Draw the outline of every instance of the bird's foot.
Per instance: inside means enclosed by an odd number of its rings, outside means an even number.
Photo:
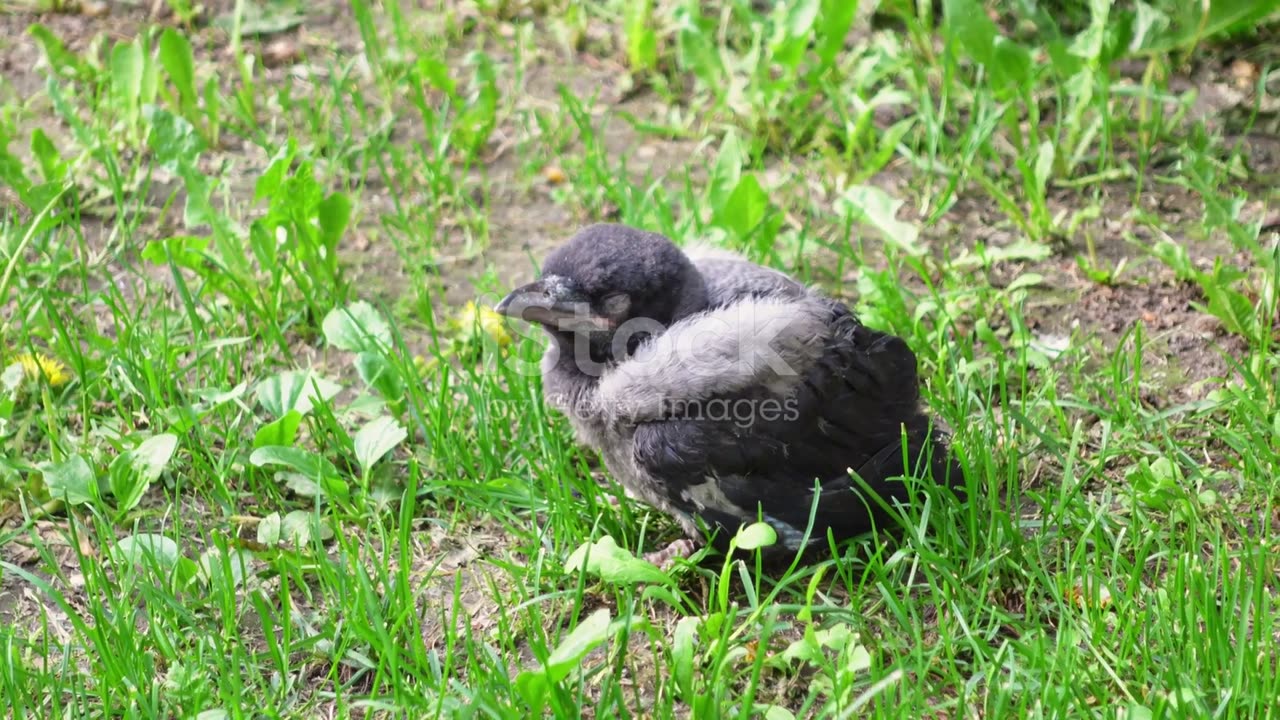
[[[677,559],[687,559],[698,550],[698,543],[685,537],[672,542],[663,549],[651,552],[644,555],[645,560],[656,565],[664,571],[669,571]]]

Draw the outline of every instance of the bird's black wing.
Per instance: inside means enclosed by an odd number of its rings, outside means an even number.
[[[920,476],[932,473],[939,482],[959,483],[960,469],[920,408],[916,359],[903,339],[862,326],[844,304],[829,301],[833,334],[821,356],[807,369],[785,398],[777,398],[761,388],[723,399],[738,406],[731,416],[717,415],[704,404],[698,417],[675,415],[637,425],[632,448],[636,463],[665,487],[680,502],[712,524],[724,526],[716,542],[722,545],[741,523],[753,522],[761,510],[778,530],[782,546],[794,551],[809,521],[815,480],[822,486],[811,536],[821,542],[829,528],[839,540],[868,531],[880,508],[847,473],[850,468],[886,501],[905,492],[905,486],[893,479],[903,475]],[[901,439],[906,431],[906,463]],[[928,466],[920,465],[922,453]]]

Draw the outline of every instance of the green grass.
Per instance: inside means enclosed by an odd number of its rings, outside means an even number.
[[[1274,217],[1278,167],[1255,147],[1276,133],[1280,17],[1263,0],[1201,3],[1003,3],[886,1],[875,19],[846,2],[495,2],[344,4],[307,10],[303,35],[289,29],[291,4],[245,1],[166,28],[127,5],[79,25],[17,7],[28,34],[0,44],[16,74],[0,83],[0,695],[11,717],[1011,717],[1266,717],[1278,715],[1280,424],[1274,332],[1280,284]],[[954,429],[975,499],[966,505],[929,486],[900,514],[905,531],[848,543],[817,564],[766,573],[749,548],[665,574],[633,558],[676,535],[669,520],[623,498],[542,402],[535,372],[542,338],[478,312],[531,273],[545,251],[585,223],[605,218],[726,245],[848,298],[868,324],[903,335],[918,354],[929,406]],[[295,44],[284,67],[263,67],[261,47],[279,37]]]

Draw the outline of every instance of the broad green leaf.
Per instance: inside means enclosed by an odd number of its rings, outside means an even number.
[[[1090,12],[1090,23],[1088,27],[1077,35],[1069,47],[1069,51],[1073,54],[1088,61],[1096,61],[1101,58],[1112,0],[1089,0]]]
[[[147,487],[138,473],[133,469],[131,455],[126,452],[118,456],[113,460],[108,469],[108,476],[110,491],[115,500],[118,513],[122,515],[135,507],[140,500]]]
[[[831,626],[815,631],[815,638],[819,645],[825,648],[838,651],[842,651],[849,647],[851,641],[856,640],[856,635],[847,623],[838,623]]]
[[[348,196],[342,193],[334,193],[319,204],[316,210],[318,222],[320,226],[322,244],[329,256],[325,258],[336,262],[336,251],[340,240],[348,225],[351,214],[351,202]]]
[[[975,0],[944,0],[944,18],[949,37],[957,40],[965,51],[980,64],[989,65],[994,61],[993,47],[999,30],[985,12],[983,7]]]
[[[1135,13],[1132,36],[1129,43],[1128,50],[1132,53],[1137,53],[1149,47],[1151,43],[1164,34],[1170,25],[1170,19],[1164,12],[1141,0],[1137,0],[1135,4]]]
[[[60,76],[84,79],[93,74],[93,69],[77,54],[69,50],[59,37],[43,24],[36,23],[27,27],[27,33],[34,37],[44,53],[50,67]]]
[[[24,159],[12,154],[8,149],[10,143],[14,139],[5,123],[0,123],[0,184],[9,185],[27,207],[42,207],[43,204],[34,205],[28,202],[31,182],[26,173],[27,163]],[[35,139],[33,135],[33,152]]]
[[[296,472],[282,472],[277,474],[277,479],[282,479],[287,487],[293,492],[303,497],[312,497],[323,496],[325,493],[324,489],[313,479]]]
[[[147,61],[139,40],[127,42],[117,42],[112,49],[110,57],[110,75],[112,96],[117,106],[128,110],[130,114],[136,112],[143,96],[144,84],[144,65]]]
[[[804,57],[807,46],[814,40],[813,26],[818,16],[821,5],[820,0],[795,0],[790,3],[780,3],[775,6],[775,15],[782,15],[770,47],[773,62],[783,67],[793,71]]]
[[[900,221],[895,216],[903,201],[894,198],[880,188],[870,185],[856,185],[848,188],[837,201],[837,207],[849,217],[866,222],[878,230],[886,241],[903,251],[914,256],[921,256],[925,250],[917,243],[918,231],[914,225]]]
[[[471,85],[473,91],[470,99],[462,111],[455,119],[453,136],[457,146],[473,154],[479,152],[487,142],[496,124],[497,106],[499,97],[493,60],[485,53],[476,51],[468,54],[467,63],[476,66]]]
[[[99,497],[97,480],[88,462],[81,455],[74,455],[59,463],[44,462],[39,465],[44,477],[45,484],[51,497],[65,500],[68,504],[73,506],[96,501]]]
[[[249,574],[253,556],[251,552],[238,548],[223,549],[216,547],[210,547],[201,554],[198,565],[200,575],[205,578],[215,592],[239,589],[243,584],[244,580]]]
[[[1076,102],[1080,102],[1083,96],[1078,88],[1089,87],[1083,84],[1092,79],[1092,75],[1079,76],[1085,65],[1082,59],[1072,54],[1068,44],[1060,38],[1056,38],[1047,42],[1044,48],[1049,60],[1049,65],[1059,78],[1074,79],[1066,85],[1066,89]]]
[[[160,569],[167,572],[175,568],[182,557],[177,542],[163,535],[148,533],[144,533],[124,537],[114,545],[115,556],[118,562],[150,567],[153,562]]]
[[[1183,244],[1168,240],[1160,240],[1152,248],[1151,252],[1174,272],[1176,279],[1183,281],[1189,281],[1195,279],[1199,274],[1190,257],[1187,247]]]
[[[1022,89],[1032,82],[1031,72],[1033,65],[1031,53],[1026,47],[1004,37],[998,37],[993,46],[994,59],[990,68],[997,87],[1008,89]]]
[[[265,198],[270,198],[276,196],[287,180],[297,150],[296,141],[291,135],[287,141],[278,149],[269,162],[267,168],[259,175],[255,185],[253,198],[255,202]]]
[[[347,351],[358,352],[369,350],[384,350],[390,347],[392,340],[390,328],[383,316],[367,301],[358,301],[344,308],[336,308],[328,313],[322,322],[322,328],[327,341],[334,346]]]
[[[820,0],[796,0],[787,5],[788,8],[784,26],[789,37],[796,38],[808,38],[819,13],[821,6]]]
[[[285,515],[281,523],[280,532],[282,541],[291,545],[296,548],[300,548],[310,544],[315,536],[316,525],[315,517],[311,512],[300,510],[294,510]]]
[[[745,153],[735,131],[731,128],[726,133],[719,150],[711,175],[709,189],[709,198],[712,211],[718,215],[724,211],[732,194],[739,184],[741,175],[741,170],[745,160]]]
[[[1015,89],[1024,83],[1029,76],[1031,65],[1031,54],[1026,48],[1002,36],[994,22],[988,17],[983,6],[975,0],[944,0],[944,15],[949,37],[954,38],[975,61],[987,68],[996,86],[1006,89]]]
[[[697,639],[697,630],[701,622],[701,617],[682,617],[677,623],[674,630],[671,651],[672,664],[671,673],[681,693],[681,697],[687,699],[692,698],[694,687],[694,666],[695,646]]]
[[[402,442],[408,436],[406,431],[393,417],[383,416],[366,423],[354,436],[353,443],[357,461],[364,472],[368,473],[383,456]]]
[[[1148,707],[1134,702],[1130,702],[1125,705],[1122,716],[1126,720],[1154,720],[1155,716],[1154,712]]]
[[[159,65],[153,61],[150,44],[150,37],[138,39],[142,47],[144,59],[142,73],[141,92],[137,101],[139,108],[155,103],[158,97],[158,93],[160,80],[159,75]]]
[[[188,229],[209,225],[215,227],[227,227],[228,221],[214,206],[212,201],[213,183],[209,178],[195,169],[194,163],[196,158],[187,159],[179,158],[175,159],[177,173],[182,177],[187,193],[187,199],[183,209],[183,225]],[[229,262],[225,251],[220,259],[224,262]],[[235,267],[243,263],[230,263]]]
[[[26,380],[26,371],[22,362],[15,360],[5,367],[0,374],[0,386],[6,393],[13,394]],[[0,460],[4,457],[0,455]]]
[[[206,255],[210,242],[209,237],[176,236],[157,240],[149,240],[140,254],[141,258],[159,266],[168,265],[170,254],[177,266],[199,271],[205,270]]]
[[[1229,281],[1221,274],[1215,272],[1213,276],[1203,275],[1197,279],[1208,300],[1207,307],[1193,302],[1193,306],[1201,309],[1218,318],[1229,332],[1251,340],[1255,339],[1258,326],[1255,306],[1244,294],[1226,285]]]
[[[1037,190],[1042,197],[1045,193],[1052,171],[1055,158],[1055,145],[1046,139],[1039,147],[1034,168],[1034,178]]]
[[[1023,238],[1005,246],[988,247],[980,244],[971,252],[967,251],[960,257],[951,262],[951,268],[961,269],[985,266],[989,267],[998,263],[1021,260],[1034,262],[1048,258],[1053,254],[1053,248],[1047,244],[1036,242]]]
[[[609,609],[601,608],[585,619],[571,632],[561,640],[560,644],[553,650],[542,668],[532,671],[523,671],[516,677],[516,687],[530,707],[529,717],[539,717],[545,705],[550,686],[559,684],[576,668],[581,664],[583,658],[596,647],[602,644],[627,621],[621,618],[611,623]],[[635,623],[639,618],[631,618],[630,622]]]
[[[276,545],[280,542],[282,535],[282,523],[280,515],[276,512],[272,512],[259,521],[256,531],[256,538],[259,543],[270,546]]]
[[[680,67],[692,73],[703,82],[709,84],[715,83],[723,74],[723,67],[718,49],[712,41],[714,33],[711,27],[712,23],[702,17],[700,3],[691,0],[678,6],[674,14],[674,19],[677,26],[677,62]]]
[[[198,105],[198,95],[196,87],[194,55],[189,40],[172,28],[166,28],[159,39],[159,60],[178,92],[183,112],[193,111]]]
[[[151,126],[148,143],[155,155],[155,161],[174,172],[183,176],[184,181],[189,182],[194,176],[185,170],[194,167],[200,155],[206,148],[203,140],[188,120],[165,109],[154,105],[147,105],[142,108],[143,116]]]
[[[850,0],[823,0],[821,18],[819,22],[819,42],[817,48],[817,53],[823,66],[829,66],[843,50],[848,37],[849,30],[856,16],[858,3]]]
[[[1181,487],[1184,481],[1183,474],[1180,468],[1176,465],[1167,457],[1161,456],[1151,463],[1150,469],[1153,476],[1159,484],[1170,487]]]
[[[846,645],[840,656],[839,664],[846,673],[863,673],[871,669],[872,663],[872,658],[866,647],[862,643],[854,641]]]
[[[1043,284],[1045,279],[1041,273],[1025,272],[1014,278],[1004,289],[1005,293],[1012,293],[1015,291],[1026,288],[1035,287]]]
[[[47,182],[53,183],[60,182],[66,177],[66,164],[56,147],[41,127],[37,127],[32,130],[30,146],[32,153],[38,161],[42,178]]]
[[[380,352],[367,351],[356,354],[354,363],[357,373],[366,386],[374,390],[385,400],[394,400],[404,397],[403,379],[400,373],[394,368],[385,355]]]
[[[268,446],[255,449],[250,456],[250,463],[257,467],[282,466],[299,473],[307,477],[321,482],[340,479],[340,474],[335,466],[324,457],[300,448],[273,446]]]
[[[344,410],[347,414],[371,417],[387,412],[388,404],[385,399],[369,394],[361,394],[345,405]]]
[[[196,400],[195,404],[202,413],[230,402],[237,401],[244,397],[248,390],[248,382],[242,382],[233,387],[226,388],[219,386],[192,389],[191,394]],[[198,344],[198,348],[202,351],[210,351],[243,346],[248,344],[254,339],[248,336],[223,336]]]
[[[741,529],[732,541],[737,548],[745,550],[753,550],[761,547],[772,546],[777,542],[777,534],[773,527],[764,522],[756,522]]]
[[[548,658],[544,669],[553,682],[558,682],[568,676],[572,671],[590,651],[602,643],[626,622],[627,618],[619,618],[610,623],[610,614],[608,608],[601,608],[593,613],[564,638]],[[632,625],[637,622],[638,618],[631,618]]]
[[[327,459],[303,449],[273,446],[256,449],[250,457],[250,462],[258,467],[273,466],[284,466],[287,470],[276,473],[276,479],[281,480],[292,490],[303,496],[329,498],[346,503],[350,498],[350,485],[342,479],[337,470]]]
[[[629,66],[634,70],[654,70],[657,62],[657,44],[655,28],[651,24],[653,0],[634,0],[626,4],[624,24]]]
[[[312,369],[286,371],[261,381],[255,391],[256,399],[267,411],[277,418],[285,416],[289,411],[294,410],[304,415],[310,412],[316,401],[328,402],[342,390],[342,386],[328,380]]]
[[[780,655],[780,659],[788,663],[798,660],[810,663],[820,663],[824,659],[820,644],[817,642],[815,634],[811,626],[806,626],[803,636],[789,643]]]
[[[271,35],[281,33],[301,25],[307,18],[307,4],[296,0],[250,0],[243,5],[243,12],[240,18],[239,31],[245,36]],[[232,31],[236,27],[235,11],[228,11],[217,16],[213,21],[213,25],[228,32]]]
[[[297,431],[303,419],[303,414],[296,409],[290,409],[284,415],[260,428],[254,436],[253,447],[258,448],[268,446],[293,446],[297,436]]]
[[[729,197],[722,211],[718,212],[719,224],[728,228],[740,238],[745,237],[764,220],[769,204],[768,196],[762,188],[753,172],[743,175]]]
[[[1163,33],[1147,45],[1146,54],[1153,54],[1169,52],[1221,34],[1244,28],[1263,20],[1277,12],[1274,0],[1212,0],[1212,2],[1191,2],[1166,6],[1178,20],[1178,29]],[[1207,14],[1201,11],[1207,9]]]
[[[646,585],[640,595],[641,600],[648,602],[659,602],[673,608],[677,609],[683,607],[683,602],[673,590],[675,586],[655,585]]]
[[[433,88],[442,92],[451,98],[457,98],[457,83],[449,74],[449,67],[443,58],[436,55],[424,55],[418,59],[416,66],[418,74]]]
[[[275,269],[280,267],[279,259],[281,252],[277,239],[284,230],[276,226],[271,226],[260,218],[251,223],[249,231],[248,243],[253,254],[263,269]]]
[[[583,542],[567,559],[565,567],[566,572],[584,572],[615,584],[626,584],[649,583],[673,585],[674,580],[650,562],[636,556],[626,549],[619,546],[613,538],[606,535],[593,543]]]
[[[178,441],[177,436],[169,433],[164,433],[147,438],[136,448],[131,453],[131,463],[134,470],[142,479],[145,483],[149,484],[156,481],[167,467],[175,452]]]

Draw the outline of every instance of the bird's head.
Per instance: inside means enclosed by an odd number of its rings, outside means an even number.
[[[539,279],[515,289],[495,306],[495,312],[539,324],[554,337],[564,342],[585,341],[594,361],[603,362],[631,352],[646,337],[658,333],[683,316],[702,309],[706,302],[706,288],[701,276],[685,254],[665,236],[617,224],[595,224],[580,231],[546,258]]]

